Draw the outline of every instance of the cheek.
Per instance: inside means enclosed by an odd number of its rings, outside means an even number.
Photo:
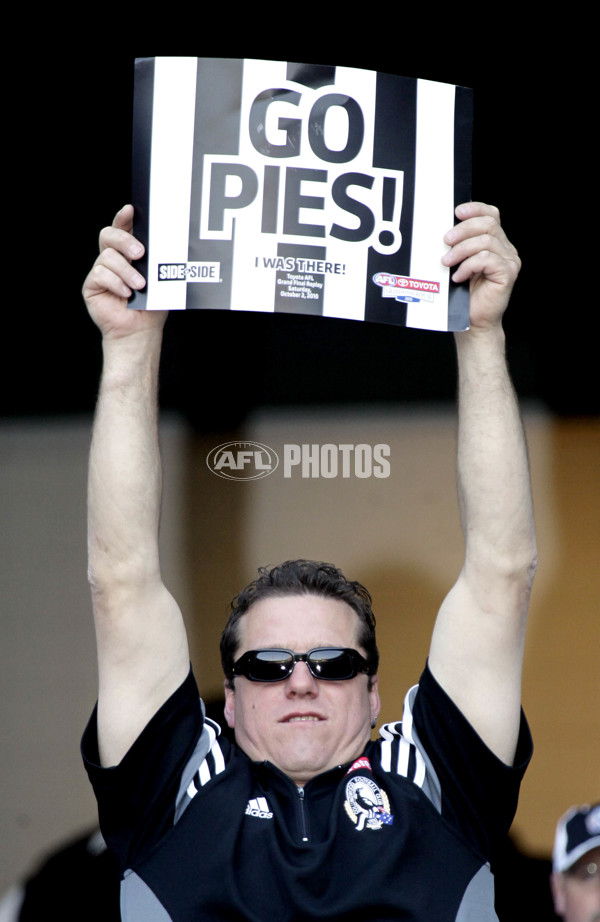
[[[225,703],[224,712],[227,725],[232,729],[243,727],[245,720],[255,720],[257,711],[260,711],[259,703],[253,694],[253,688],[239,689],[230,689],[225,687]]]
[[[336,715],[342,728],[350,733],[356,733],[367,721],[370,726],[371,712],[370,700],[363,690],[353,690],[351,694],[336,695],[335,700],[331,702],[331,712]]]
[[[600,917],[600,897],[591,890],[584,889],[574,885],[567,889],[565,904],[565,911],[569,919],[573,919],[573,922],[592,922]],[[592,914],[595,909],[597,914]]]
[[[260,726],[264,722],[268,720],[268,716],[272,711],[272,704],[268,695],[264,694],[266,690],[259,686],[244,689],[244,694],[238,697],[236,704],[236,717],[238,729],[254,727]]]

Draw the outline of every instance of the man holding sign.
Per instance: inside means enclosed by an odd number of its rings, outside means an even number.
[[[89,565],[99,652],[99,699],[83,743],[86,766],[98,797],[102,832],[123,868],[122,913],[125,920],[287,920],[416,919],[426,922],[483,922],[496,919],[489,863],[515,812],[519,784],[530,754],[530,739],[519,708],[525,622],[536,558],[527,455],[518,409],[505,362],[502,318],[521,262],[500,226],[497,208],[470,202],[457,208],[459,223],[446,234],[443,261],[457,282],[471,281],[471,330],[456,335],[459,367],[458,495],[466,544],[465,565],[439,610],[424,676],[406,698],[402,723],[386,725],[378,742],[369,740],[379,709],[374,621],[368,592],[329,565],[297,560],[264,572],[237,597],[222,643],[227,719],[237,743],[219,739],[216,725],[204,719],[190,665],[181,611],[161,580],[158,547],[161,472],[157,436],[157,379],[165,312],[128,310],[127,298],[145,282],[132,265],[144,250],[131,234],[132,209],[127,205],[100,235],[100,254],[83,287],[87,306],[103,337],[104,367],[91,449],[89,487]]]

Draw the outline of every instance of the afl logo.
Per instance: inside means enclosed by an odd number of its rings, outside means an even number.
[[[234,480],[256,480],[264,478],[270,474],[277,468],[279,461],[277,454],[269,447],[260,443],[248,441],[249,442],[229,442],[218,446],[209,453],[206,460],[207,465],[214,474],[225,479]]]
[[[362,776],[357,776],[348,781],[346,788],[346,799],[344,806],[347,814],[354,824],[357,830],[361,831],[365,828],[376,830],[381,829],[383,825],[392,825],[393,817],[390,812],[390,804],[387,796],[372,779]]]

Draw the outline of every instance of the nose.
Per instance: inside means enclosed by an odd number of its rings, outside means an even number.
[[[286,694],[290,696],[303,695],[308,695],[315,696],[318,692],[318,688],[317,681],[310,671],[306,663],[302,661],[296,662],[292,673],[286,681]]]

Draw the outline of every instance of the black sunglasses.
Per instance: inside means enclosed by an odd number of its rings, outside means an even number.
[[[354,649],[348,648],[314,648],[305,653],[297,654],[287,649],[263,649],[247,651],[233,665],[233,675],[240,675],[257,682],[274,682],[286,679],[291,675],[296,663],[300,661],[305,662],[312,675],[316,678],[326,680],[344,680],[353,678],[360,672],[369,674],[373,671],[366,659]]]

